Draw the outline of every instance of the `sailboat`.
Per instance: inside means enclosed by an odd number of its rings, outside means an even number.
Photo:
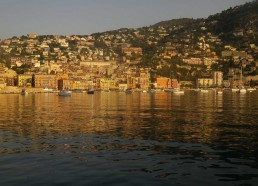
[[[236,87],[232,87],[231,90],[233,92],[239,92],[240,90],[240,89]],[[235,80],[235,71],[234,73],[235,69],[233,72],[233,83]]]
[[[252,87],[251,86],[250,79],[249,81],[249,87],[247,89],[248,92],[252,92],[256,90],[256,88]]]
[[[247,91],[243,85],[242,86],[243,82],[243,78],[242,71],[242,65],[241,68],[241,72],[240,76],[241,74],[240,80],[241,78],[241,87],[239,91],[239,93],[243,93],[242,94],[247,92]]]

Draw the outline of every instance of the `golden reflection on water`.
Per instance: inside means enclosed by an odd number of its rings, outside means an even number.
[[[251,118],[252,114],[257,115],[257,102],[256,97],[257,93],[243,95],[228,93],[224,93],[224,95],[217,95],[212,92],[204,94],[193,92],[186,92],[185,95],[176,95],[162,92],[158,92],[154,94],[140,93],[135,93],[128,95],[122,92],[97,92],[93,95],[89,95],[80,93],[74,94],[70,97],[60,97],[55,94],[30,94],[25,96],[17,95],[0,95],[0,107],[1,111],[0,122],[0,131],[9,131],[7,135],[20,136],[25,136],[32,139],[49,138],[59,135],[63,136],[67,135],[96,134],[101,133],[128,138],[163,140],[171,140],[205,142],[210,142],[217,137],[227,129],[219,127],[220,124],[230,124],[239,125],[246,124],[247,128],[243,127],[238,130],[248,134],[250,126],[256,125],[256,118]],[[0,138],[6,138],[2,134]]]

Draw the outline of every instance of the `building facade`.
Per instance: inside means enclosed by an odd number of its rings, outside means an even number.
[[[33,77],[32,75],[24,74],[19,74],[18,77],[18,83],[17,81],[18,87],[31,87],[32,85],[32,77]]]
[[[164,77],[160,77],[156,79],[157,83],[157,87],[155,88],[161,89],[174,88],[178,88],[178,83],[177,79],[172,79]]]
[[[42,74],[34,74],[33,77],[33,86],[36,88],[49,88],[56,89],[57,87],[57,82],[56,75]]]
[[[213,79],[211,78],[198,78],[197,81],[197,87],[200,88],[207,88],[212,87],[214,83],[213,84]]]
[[[223,85],[223,72],[219,71],[214,71],[212,75],[213,77],[213,85],[217,87],[222,87]]]

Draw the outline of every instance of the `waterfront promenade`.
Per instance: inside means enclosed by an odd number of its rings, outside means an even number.
[[[0,90],[0,94],[20,94],[22,90],[23,88],[24,90],[24,88],[12,86],[8,86],[6,87],[5,87],[1,89]],[[29,93],[46,93],[57,92],[55,91],[46,91],[42,88],[26,88],[26,91]]]

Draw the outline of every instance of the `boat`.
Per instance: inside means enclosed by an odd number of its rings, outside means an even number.
[[[239,92],[241,90],[238,88],[232,88],[231,91],[234,92]]]
[[[223,94],[223,90],[217,90],[217,94]]]
[[[210,92],[206,89],[201,89],[201,91],[200,89],[201,93],[206,93]]]
[[[174,90],[173,93],[176,94],[184,94],[184,90]]]
[[[110,89],[104,89],[103,92],[110,92]]]
[[[247,91],[251,92],[256,90],[256,88],[250,88],[252,87],[248,88],[247,87]]]
[[[198,92],[201,90],[198,88],[197,89],[193,89],[193,91]]]
[[[133,92],[132,89],[129,88],[125,90],[126,95],[127,94],[131,94]]]
[[[156,92],[155,89],[151,89],[147,90],[147,93],[155,93]]]
[[[72,92],[73,91],[65,90],[61,90],[58,95],[61,96],[67,97],[71,96]]]
[[[27,95],[29,93],[25,90],[27,89],[22,89],[21,94],[22,95]]]
[[[247,91],[243,86],[239,91],[239,93],[243,93],[242,94],[247,92]]]
[[[53,89],[50,89],[46,87],[46,88],[43,89],[45,93],[46,92],[53,92]]]
[[[91,88],[87,90],[87,94],[94,94],[94,89]]]
[[[243,78],[242,65],[241,67],[241,72],[240,77],[241,75],[240,79],[241,85],[242,85],[240,89],[239,88],[239,93],[244,94],[247,92],[247,91],[243,85]]]
[[[163,90],[165,91],[163,92],[173,92],[175,90],[172,88],[168,88]]]
[[[255,87],[251,87],[251,81],[253,81],[249,79],[249,86],[247,87],[247,91],[250,92],[252,92],[256,90],[256,88]]]

